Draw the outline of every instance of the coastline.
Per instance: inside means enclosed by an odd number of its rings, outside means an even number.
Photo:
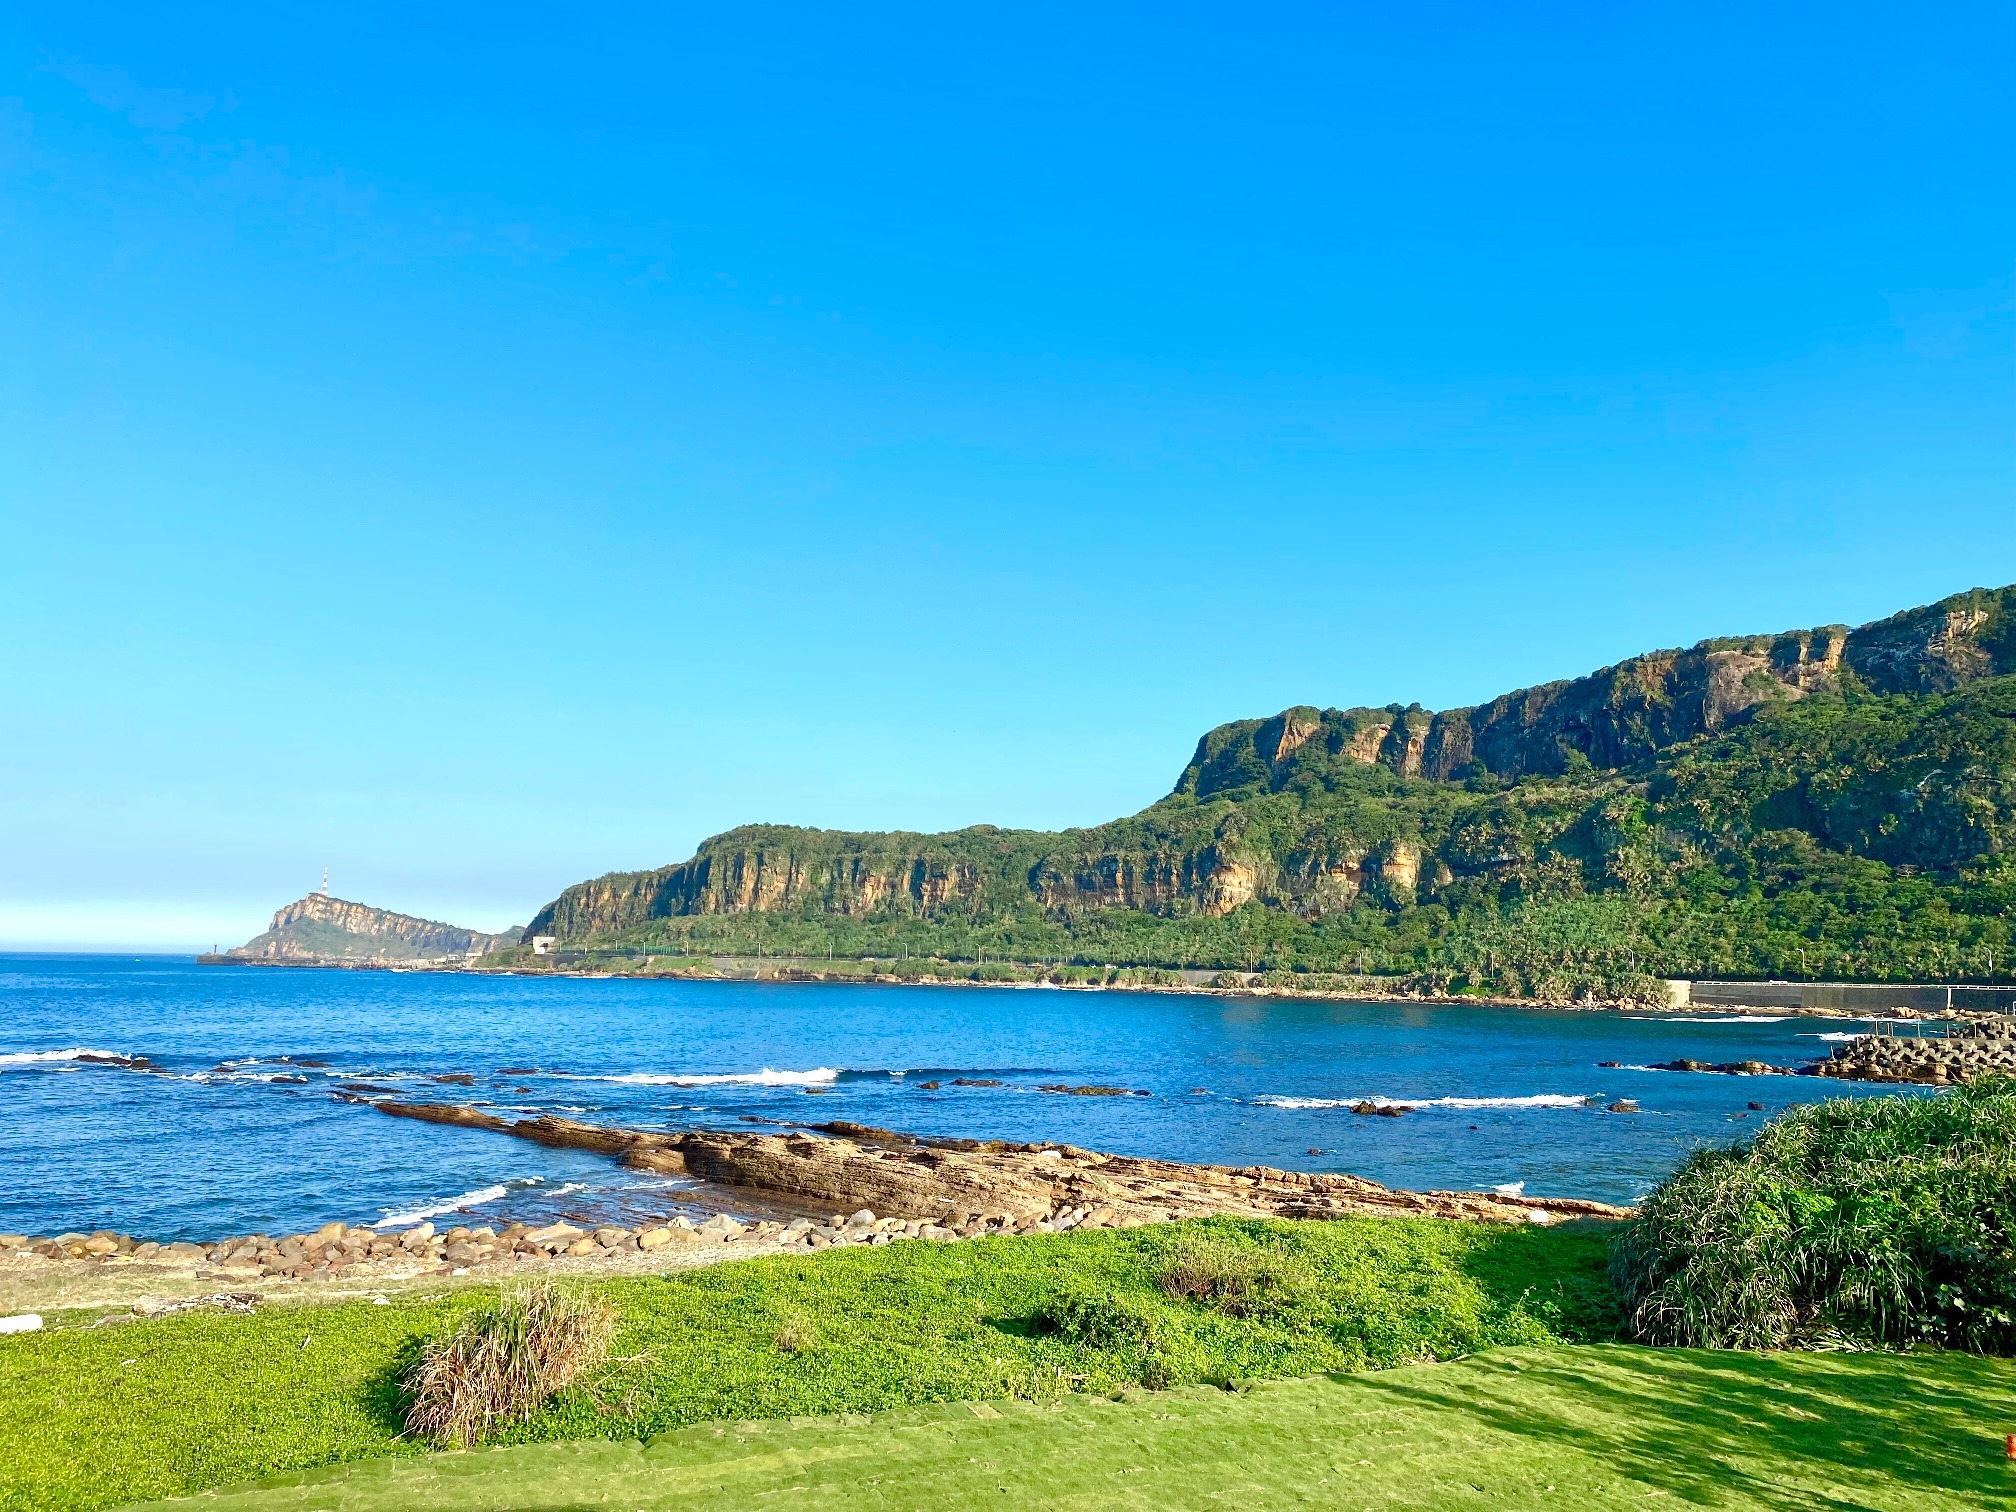
[[[315,969],[586,980],[724,982],[912,987],[983,988],[1033,991],[1114,992],[1213,997],[1252,997],[1415,1006],[1468,1007],[1630,1014],[1657,1012],[1683,1019],[1806,1017],[1827,1020],[1859,1020],[1873,1016],[1842,1008],[1728,1004],[1679,1004],[1623,998],[1560,1001],[1498,995],[1414,992],[1388,985],[1362,991],[1321,988],[1301,989],[1259,982],[1260,973],[1217,972],[1213,976],[1246,975],[1254,980],[1233,987],[1204,982],[1178,984],[1121,980],[1029,980],[976,978],[972,975],[936,975],[823,970],[801,965],[754,966],[748,973],[689,965],[649,966],[635,970],[600,969],[575,963],[548,967],[514,964],[483,965],[479,962],[336,958],[253,958],[206,952],[195,957],[199,965]],[[1907,1008],[1879,1016],[1908,1021],[1926,1016]],[[1136,969],[1108,966],[1108,972]],[[1975,1017],[1970,1009],[1955,1016]],[[737,958],[759,962],[768,958]]]
[[[693,1130],[670,1134],[584,1124],[551,1116],[509,1122],[468,1106],[371,1102],[382,1114],[601,1153],[625,1167],[700,1178],[685,1205],[714,1210],[702,1223],[677,1214],[626,1226],[563,1219],[544,1225],[351,1225],[333,1221],[311,1232],[158,1242],[111,1230],[53,1236],[0,1235],[0,1312],[127,1307],[140,1318],[202,1305],[249,1311],[272,1288],[301,1300],[352,1300],[396,1289],[535,1276],[655,1273],[740,1257],[909,1241],[952,1242],[1013,1235],[1131,1228],[1210,1217],[1307,1219],[1418,1218],[1524,1227],[1623,1220],[1632,1210],[1589,1200],[1472,1192],[1399,1190],[1347,1174],[1312,1174],[1259,1166],[1231,1168],[1105,1154],[1068,1145],[919,1137],[837,1121],[788,1134]]]

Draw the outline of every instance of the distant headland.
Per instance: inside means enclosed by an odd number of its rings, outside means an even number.
[[[515,929],[493,934],[419,918],[333,897],[324,891],[311,893],[277,910],[267,931],[229,951],[198,957],[205,962],[292,965],[444,965],[469,963],[518,943],[522,931]]]

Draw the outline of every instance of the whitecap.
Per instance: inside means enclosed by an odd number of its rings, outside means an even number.
[[[1797,1037],[1808,1037],[1830,1042],[1840,1042],[1860,1040],[1871,1036],[1864,1033],[1838,1032],[1827,1032],[1823,1033],[1802,1033]]]
[[[1523,1180],[1514,1182],[1495,1185],[1491,1188],[1493,1194],[1501,1197],[1516,1198],[1523,1196],[1525,1182]]]
[[[386,1215],[371,1226],[379,1230],[413,1225],[435,1217],[496,1201],[506,1196],[512,1190],[542,1184],[542,1177],[519,1178],[473,1190],[452,1198],[424,1205],[408,1211]],[[580,1189],[578,1185],[560,1191]]]
[[[131,1064],[132,1058],[120,1053],[77,1047],[68,1049],[49,1051],[0,1053],[0,1066],[19,1066],[73,1062],[97,1062],[122,1066]]]
[[[1498,1108],[1507,1109],[1575,1108],[1586,1106],[1591,1099],[1584,1095],[1553,1094],[1535,1094],[1526,1096],[1498,1097],[1465,1097],[1393,1098],[1382,1096],[1338,1098],[1302,1098],[1267,1095],[1250,1099],[1254,1104],[1291,1109],[1322,1109],[1368,1105],[1373,1107],[1410,1109],[1439,1108],[1466,1110]]]
[[[566,1078],[630,1085],[657,1085],[687,1087],[714,1086],[797,1086],[832,1083],[839,1079],[841,1073],[838,1069],[821,1067],[806,1071],[775,1070],[767,1068],[751,1073],[634,1073],[603,1075],[579,1075]]]

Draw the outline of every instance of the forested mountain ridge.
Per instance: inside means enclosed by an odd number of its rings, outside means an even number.
[[[850,833],[752,825],[709,839],[688,862],[576,884],[540,912],[530,929],[576,944],[1090,960],[1172,966],[1405,971],[1442,984],[1551,997],[1617,989],[1642,976],[1798,972],[1876,977],[2005,974],[2016,872],[2016,588],[1972,591],[1868,625],[1706,641],[1457,710],[1296,708],[1207,732],[1170,795],[1133,817],[1082,830]]]

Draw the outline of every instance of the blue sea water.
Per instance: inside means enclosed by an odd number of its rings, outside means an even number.
[[[1792,1063],[1827,1053],[1827,1038],[1861,1026],[1817,1019],[1677,1020],[1674,1016],[1065,990],[608,980],[200,966],[185,958],[0,955],[0,1231],[48,1233],[109,1227],[161,1239],[457,1215],[465,1221],[670,1212],[693,1198],[681,1181],[623,1171],[605,1158],[488,1133],[395,1119],[335,1095],[346,1082],[392,1089],[400,1099],[474,1103],[509,1117],[549,1112],[628,1128],[741,1127],[746,1119],[813,1122],[841,1119],[930,1134],[1067,1142],[1103,1150],[1192,1161],[1351,1172],[1398,1187],[1472,1189],[1523,1182],[1526,1193],[1633,1201],[1697,1146],[1740,1138],[1785,1105],[1871,1090],[1813,1078],[1737,1077],[1633,1069],[1681,1057]],[[1147,1095],[1081,1098],[1040,1091],[1045,1083],[1121,1085]],[[1361,1098],[1414,1103],[1397,1119],[1352,1114]],[[142,1071],[77,1059],[84,1050],[149,1059]],[[1642,1112],[1610,1115],[1601,1104],[1635,1098]],[[953,1079],[1000,1081],[1000,1087],[954,1087]]]

